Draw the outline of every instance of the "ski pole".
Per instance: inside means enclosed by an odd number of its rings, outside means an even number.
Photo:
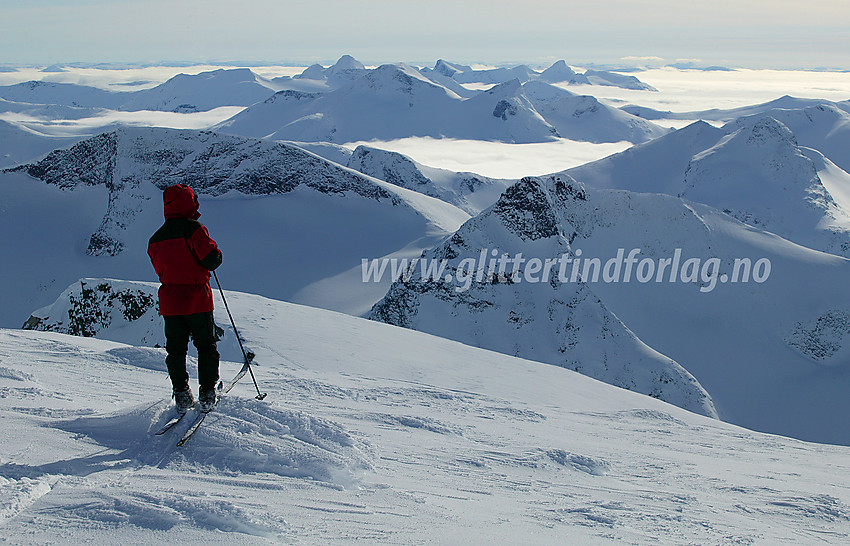
[[[212,271],[214,277],[232,326],[236,337],[243,355],[245,365],[247,366],[258,394],[255,399],[262,400],[267,396],[267,393],[261,393],[256,379],[253,372],[249,359],[242,343],[242,341],[237,329],[219,281],[216,272]]]

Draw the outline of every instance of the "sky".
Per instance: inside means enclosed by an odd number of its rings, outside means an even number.
[[[4,21],[0,41],[0,65],[83,63],[158,63],[162,61],[325,64],[349,53],[367,64],[402,61],[425,64],[443,58],[457,62],[498,64],[525,63],[541,67],[561,58],[574,65],[590,63],[629,66],[656,66],[675,62],[757,68],[850,68],[850,4],[844,0],[702,0],[602,0],[577,2],[560,0],[251,0],[37,0],[18,1],[0,0],[0,20]]]

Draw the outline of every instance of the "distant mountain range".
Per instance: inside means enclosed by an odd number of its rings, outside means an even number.
[[[524,85],[516,78],[466,98],[409,66],[399,64],[381,66],[346,85],[328,93],[306,93],[289,90],[279,92],[264,102],[254,105],[219,125],[214,129],[240,135],[279,140],[344,142],[422,136],[518,142],[545,142],[561,136],[591,142],[645,141],[668,132],[663,128],[604,104],[591,97],[582,97],[543,82],[529,82]]]
[[[214,129],[244,136],[282,140],[343,142],[421,136],[491,140],[506,142],[545,142],[560,137],[589,142],[642,142],[664,134],[667,130],[588,96],[579,96],[555,85],[614,85],[631,89],[652,90],[632,76],[593,70],[578,75],[562,60],[540,73],[524,66],[481,71],[440,60],[433,69],[398,64],[369,69],[348,54],[329,67],[314,64],[298,76],[265,79],[246,68],[222,69],[192,75],[180,74],[155,87],[137,91],[116,91],[75,84],[33,81],[0,87],[0,112],[15,112],[20,119],[38,120],[51,135],[83,138],[111,128],[107,123],[88,132],[62,133],[61,126],[48,124],[47,120],[97,118],[111,112],[157,111],[179,113],[203,112],[226,106],[249,107]],[[19,123],[39,131],[34,123]],[[471,84],[492,86],[483,90]],[[36,159],[26,156],[19,161]]]
[[[35,81],[0,87],[0,98],[10,102],[67,106],[81,108],[97,108],[126,111],[149,110],[175,112],[193,112],[210,110],[222,106],[247,106],[266,99],[274,93],[273,86],[245,68],[241,69],[223,69],[192,75],[180,74],[157,86],[150,89],[129,92],[111,91],[83,85]]]

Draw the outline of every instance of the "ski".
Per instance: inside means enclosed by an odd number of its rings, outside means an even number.
[[[207,412],[202,412],[198,409],[198,414],[195,419],[178,442],[176,447],[181,447],[186,444],[202,424],[206,416],[214,410],[224,392],[228,392],[223,390],[223,383],[220,381],[217,388],[215,405]],[[240,376],[237,373],[237,378],[231,382],[231,389]]]
[[[240,370],[223,390],[222,393],[228,393],[235,385],[247,372],[249,368],[248,362],[246,361]]]
[[[200,426],[209,412],[200,412],[200,410],[194,421],[189,428],[184,434],[182,438],[178,441],[177,446],[178,447],[184,446],[192,436],[197,430]]]
[[[161,435],[168,431],[180,422],[185,416],[187,412],[178,415],[172,418],[163,425],[159,430],[155,432],[155,435]]]

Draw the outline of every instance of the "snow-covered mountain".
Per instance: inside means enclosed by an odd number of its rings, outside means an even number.
[[[815,164],[798,146],[794,135],[786,126],[772,118],[765,117],[723,138],[713,147],[693,157],[686,171],[680,196],[715,207],[746,223],[768,230],[808,247],[850,257],[850,203],[841,204],[835,199],[819,177]]]
[[[549,83],[562,83],[570,85],[593,85],[612,86],[627,89],[649,91],[658,91],[653,87],[642,82],[636,77],[615,72],[596,70],[587,70],[582,74],[578,74],[562,60],[558,60],[542,72],[538,72],[525,65],[477,70],[467,66],[439,60],[433,70],[460,83],[467,84],[498,84],[517,79],[523,83],[537,80]]]
[[[568,170],[570,175],[591,186],[601,188],[620,188],[635,191],[664,193],[703,203],[727,212],[742,221],[773,232],[787,239],[818,250],[850,256],[850,205],[842,171],[816,151],[800,147],[794,134],[783,124],[768,116],[748,118],[737,131],[730,132],[699,122],[653,141],[601,160]]]
[[[568,66],[564,60],[559,60],[539,74],[538,80],[543,82],[550,83],[584,84],[589,85],[592,84],[584,74],[577,74],[572,68]]]
[[[335,64],[327,68],[317,64],[307,68],[303,73],[295,77],[301,79],[324,80],[332,87],[338,87],[345,84],[350,83],[363,76],[367,71],[364,65],[349,55],[343,55]]]
[[[456,74],[462,72],[468,72],[474,69],[470,66],[446,61],[440,58],[435,64],[435,66],[433,70],[443,75],[451,78]]]
[[[359,145],[346,161],[348,167],[368,175],[442,200],[452,204],[472,215],[477,214],[494,203],[508,186],[517,180],[495,179],[468,172],[456,172],[424,166],[402,154],[363,145]]]
[[[480,258],[492,259],[503,254],[532,256],[555,260],[571,250],[569,242],[575,235],[566,231],[564,213],[575,206],[571,202],[585,200],[584,190],[572,181],[555,178],[544,181],[526,178],[509,188],[495,205],[466,223],[451,237],[422,257],[426,260],[447,260],[446,274],[437,280],[426,278],[422,271],[415,271],[410,279],[397,281],[369,315],[372,319],[429,333],[509,354],[562,366],[617,386],[641,392],[705,415],[716,415],[711,399],[694,378],[676,362],[645,345],[602,303],[587,284],[562,282],[557,279],[536,283],[522,283],[514,279],[511,271],[482,273],[465,291],[461,289],[466,261]]]
[[[126,127],[51,153],[43,160],[0,175],[0,193],[7,211],[0,219],[5,233],[17,233],[16,237],[3,237],[2,254],[16,266],[5,274],[9,294],[3,307],[2,324],[17,327],[33,309],[55,299],[55,290],[87,275],[155,281],[146,253],[147,240],[162,222],[161,189],[173,183],[189,183],[200,195],[204,220],[226,256],[222,277],[231,277],[229,286],[351,312],[364,312],[384,294],[387,284],[361,282],[360,259],[387,256],[414,256],[459,226],[469,215],[447,203],[365,176],[290,145],[206,132]],[[52,262],[61,266],[45,266],[46,255]]]
[[[731,132],[737,129],[757,123],[761,118],[770,117],[779,121],[792,131],[799,145],[816,149],[845,171],[850,171],[850,108],[847,112],[837,107],[835,103],[824,103],[797,109],[771,109],[759,114],[739,118],[726,125],[724,129]]]
[[[372,311],[371,317],[503,352],[575,368],[571,350],[579,352],[580,371],[596,377],[621,371],[612,364],[627,365],[636,375],[635,337],[625,337],[624,330],[688,370],[713,399],[721,418],[756,429],[814,440],[846,443],[850,440],[836,419],[850,409],[844,397],[818,394],[850,388],[842,364],[850,355],[850,332],[819,327],[850,311],[850,297],[845,289],[850,261],[808,249],[746,225],[717,210],[671,196],[586,188],[568,177],[547,180],[527,179],[510,189],[494,207],[467,222],[462,229],[425,257],[447,259],[452,281],[420,281],[421,275],[398,281]],[[463,261],[494,249],[511,257],[554,259],[566,252],[571,259],[581,257],[574,279],[570,264],[565,271],[571,282],[563,283],[555,274],[561,262],[539,283],[489,275],[456,277],[470,264]],[[657,267],[640,282],[636,262],[627,279],[622,255],[635,250],[635,260],[653,260]],[[758,283],[753,272],[758,261],[771,272]],[[820,356],[822,346],[831,346],[828,357]],[[605,350],[619,356],[605,361]],[[462,280],[470,290],[456,291]],[[606,273],[619,280],[605,282]],[[621,327],[619,336],[608,333]]]
[[[84,85],[35,81],[0,87],[0,98],[13,102],[128,111],[149,110],[175,112],[190,112],[205,111],[224,106],[247,106],[266,99],[274,93],[272,84],[261,79],[248,69],[221,69],[192,75],[180,74],[153,88],[137,91],[110,91]]]
[[[509,80],[487,90],[473,93],[461,87],[437,70],[424,73],[400,64],[380,66],[349,85],[328,93],[305,93],[289,90],[280,92],[264,102],[253,106],[216,126],[217,130],[259,138],[266,137],[279,140],[349,142],[377,139],[386,140],[416,136],[486,140],[521,143],[550,141],[559,136],[590,142],[617,142],[625,140],[637,143],[665,134],[667,130],[618,109],[607,106],[588,96],[578,97],[569,92],[542,82],[530,82],[522,85],[518,79]]]
[[[307,94],[290,91],[280,92],[265,102],[252,106],[215,128],[233,134],[281,140],[347,142],[376,139],[389,139],[413,136],[449,137],[517,142],[540,142],[554,139],[558,134],[533,108],[523,95],[518,81],[508,82],[466,100],[447,88],[437,84],[408,65],[382,65],[346,87],[324,94]]]
[[[46,104],[84,108],[98,108],[119,109],[122,103],[131,97],[131,93],[110,91],[88,86],[75,84],[40,81],[30,81],[12,85],[0,86],[0,97],[11,102],[39,104]]]
[[[622,109],[637,116],[650,120],[664,119],[703,120],[729,122],[741,117],[762,114],[777,109],[790,110],[803,109],[824,104],[831,105],[845,112],[850,112],[850,101],[833,102],[821,99],[802,98],[786,95],[765,103],[729,109],[714,109],[698,111],[682,112],[659,111],[651,108],[631,105],[622,107]]]
[[[516,79],[524,84],[538,74],[537,72],[525,65],[519,65],[509,68],[500,68],[476,70],[471,70],[460,72],[455,72],[451,77],[461,83],[499,84]]]
[[[604,104],[592,96],[575,94],[561,88],[539,81],[531,81],[523,85],[522,89],[538,113],[557,130],[560,136],[574,140],[599,143],[626,141],[634,143],[642,143],[666,134],[669,130],[619,109]]]
[[[634,76],[608,71],[592,70],[588,70],[583,74],[591,84],[597,85],[618,87],[626,89],[649,91],[658,91],[654,87],[643,82]]]
[[[206,111],[223,106],[248,106],[266,99],[274,93],[269,84],[261,79],[248,68],[239,69],[221,69],[193,75],[182,74],[175,76],[164,83],[148,90],[133,92],[132,97],[121,105],[120,109],[132,111],[139,110],[148,110],[178,112],[189,112]]]
[[[326,544],[357,542],[414,543],[426,536],[438,543],[608,543],[613,542],[716,543],[730,541],[846,540],[850,537],[849,454],[847,448],[811,444],[747,431],[565,370],[370,321],[229,291],[227,299],[245,341],[257,352],[256,376],[267,397],[259,402],[247,377],[221,402],[186,447],[174,447],[184,425],[160,437],[152,432],[171,415],[163,350],[43,332],[0,330],[0,425],[6,439],[0,449],[0,514],[5,540],[14,543],[288,542]],[[228,345],[220,372],[228,378],[239,368]],[[217,322],[229,323],[219,300]]]

